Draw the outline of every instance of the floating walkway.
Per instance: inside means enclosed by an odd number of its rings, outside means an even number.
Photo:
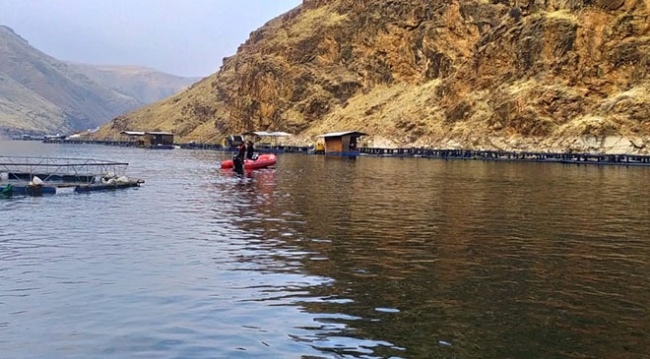
[[[67,188],[72,188],[74,192],[84,192],[112,190],[139,186],[145,181],[125,175],[128,163],[91,159],[40,157],[0,156],[0,195],[6,197],[14,195],[21,195],[38,196],[46,194],[56,194],[58,189]]]
[[[464,150],[452,150],[413,148],[403,149],[377,148],[361,148],[360,153],[368,155],[395,157],[418,157],[442,159],[453,159],[476,160],[522,162],[535,162],[579,164],[622,165],[650,166],[650,156],[638,155],[614,154],[563,153],[537,152],[523,152]]]
[[[415,148],[385,148],[361,147],[355,152],[350,152],[331,154],[341,156],[356,156],[361,155],[385,157],[416,157],[451,160],[475,160],[521,162],[534,162],[576,164],[614,165],[629,166],[650,166],[650,156],[626,154],[561,153],[541,152],[525,152],[482,150],[445,149]],[[283,146],[257,145],[256,150],[260,152],[274,153],[324,154],[315,152],[313,146]],[[77,144],[96,144],[129,147],[136,147],[135,142],[115,141],[71,140],[54,139],[48,139],[43,142],[50,143]],[[175,144],[174,147],[184,149],[226,151],[232,152],[237,150],[225,147],[220,144],[198,143],[191,142]]]
[[[99,140],[73,139],[63,139],[55,138],[53,139],[47,139],[43,140],[43,143],[53,144],[100,145],[124,147],[136,147],[148,149],[155,149],[159,148],[170,149],[174,148],[185,149],[208,150],[234,152],[238,149],[225,147],[221,144],[201,143],[196,143],[192,142],[188,143],[178,143],[172,146],[164,146],[160,147],[156,146],[143,147],[138,145],[136,141],[121,141]],[[256,145],[256,151],[268,153],[308,153],[312,150],[312,146],[277,146],[265,145]]]

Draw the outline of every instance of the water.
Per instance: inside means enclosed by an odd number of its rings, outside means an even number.
[[[275,170],[256,171],[244,179],[218,169],[218,162],[229,157],[226,153],[178,150],[157,151],[96,146],[63,146],[26,142],[0,142],[0,154],[84,157],[130,162],[128,174],[147,180],[141,188],[103,193],[79,194],[67,193],[41,198],[21,197],[0,201],[0,358],[575,358],[643,358],[650,352],[650,213],[646,185],[650,169],[636,168],[361,157],[357,159],[281,154]]]

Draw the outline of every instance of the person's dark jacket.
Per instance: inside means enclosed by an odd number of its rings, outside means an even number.
[[[240,158],[243,161],[245,159],[246,153],[246,148],[245,144],[241,144],[238,149],[238,152],[236,157]]]
[[[252,143],[249,143],[246,149],[246,158],[251,160],[253,159],[254,151],[254,147]]]

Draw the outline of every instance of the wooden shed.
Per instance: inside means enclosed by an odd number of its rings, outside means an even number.
[[[139,131],[123,131],[120,134],[123,136],[122,140],[124,140],[128,142],[137,143],[135,144],[139,147],[144,147],[144,138],[145,132]]]
[[[174,135],[169,132],[152,132],[130,131],[124,131],[120,134],[128,138],[128,141],[137,143],[137,147],[164,148],[173,148],[174,139]]]
[[[338,132],[319,135],[318,137],[324,139],[325,154],[350,154],[358,152],[357,146],[359,137],[367,136],[367,134],[355,131],[347,131],[345,132]]]
[[[168,147],[173,146],[174,142],[174,135],[169,132],[145,132],[144,136],[145,142],[148,146],[155,147]]]

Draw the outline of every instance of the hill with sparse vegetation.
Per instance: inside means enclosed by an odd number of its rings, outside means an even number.
[[[40,134],[69,133],[73,131],[91,129],[107,123],[116,116],[169,96],[185,88],[196,79],[186,79],[139,67],[109,67],[66,63],[53,58],[32,47],[29,43],[8,27],[0,26],[0,137],[5,137],[23,134]]]
[[[176,76],[145,67],[130,66],[94,65],[88,64],[68,63],[74,70],[85,75],[94,81],[117,92],[136,99],[141,102],[147,104],[155,102],[171,96],[185,89],[201,79]]]
[[[365,144],[380,146],[421,146],[487,149],[620,152],[650,152],[650,115],[648,74],[650,70],[650,0],[410,0],[394,1],[372,0],[304,0],[302,5],[273,20],[251,34],[234,56],[225,59],[220,70],[180,94],[116,118],[100,130],[100,135],[108,138],[123,130],[171,130],[182,140],[217,142],[223,135],[250,130],[275,130],[296,133],[295,140],[311,141],[317,133],[355,129],[371,134]]]

